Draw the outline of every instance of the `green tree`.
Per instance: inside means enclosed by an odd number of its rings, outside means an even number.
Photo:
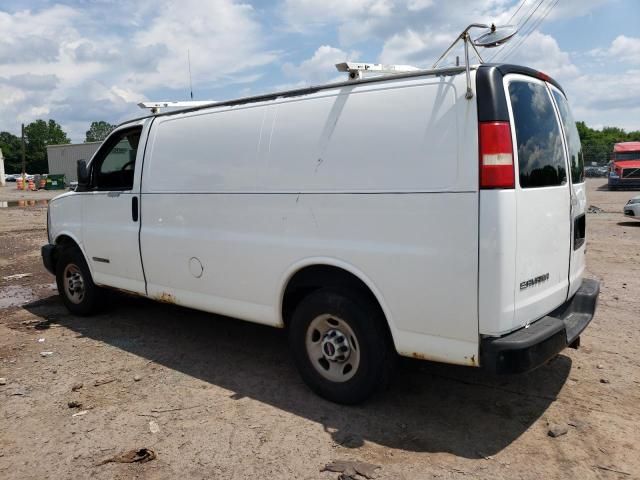
[[[108,135],[116,126],[104,121],[95,121],[91,123],[89,130],[86,133],[85,143],[88,142],[92,142],[103,141]]]
[[[618,127],[604,127],[598,130],[588,127],[583,121],[576,122],[583,149],[585,164],[589,166],[593,162],[603,165],[608,163],[610,159],[614,144],[619,142],[640,141],[640,131],[634,131],[628,132]]]
[[[70,141],[66,134],[55,120],[49,119],[48,122],[39,119],[25,126],[26,160],[26,168],[28,173],[43,173],[48,172],[47,154],[46,149],[47,145],[69,144]]]
[[[3,130],[0,134],[0,146],[4,159],[6,173],[21,173],[21,143],[20,138],[10,133]]]

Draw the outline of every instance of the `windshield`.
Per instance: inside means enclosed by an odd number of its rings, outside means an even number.
[[[635,160],[640,160],[640,151],[636,152],[623,152],[615,153],[615,151],[612,155],[612,159],[616,161]]]

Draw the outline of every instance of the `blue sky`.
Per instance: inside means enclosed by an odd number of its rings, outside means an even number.
[[[42,0],[2,0],[0,10],[0,129],[18,134],[20,123],[40,118],[57,120],[75,141],[82,141],[91,120],[104,120],[115,123],[143,113],[135,104],[147,100],[187,100],[189,96],[188,51],[190,55],[195,100],[219,100],[341,79],[333,65],[344,60],[408,64],[427,68],[466,25],[473,22],[523,23],[523,43],[516,38],[501,51],[486,51],[487,58],[532,66],[552,75],[564,85],[576,117],[595,127],[608,125],[640,130],[640,1],[636,0],[298,0],[261,1],[207,0],[84,0],[51,2]]]

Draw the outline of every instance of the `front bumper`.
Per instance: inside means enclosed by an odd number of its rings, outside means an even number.
[[[45,268],[51,273],[55,275],[55,251],[56,245],[48,244],[41,247],[41,254]]]
[[[640,178],[627,178],[616,176],[608,176],[608,187],[625,188],[640,188]]]
[[[565,348],[577,342],[581,333],[591,321],[595,312],[600,286],[598,280],[584,279],[581,286],[573,297],[549,314],[526,327],[501,337],[489,337],[482,339],[480,347],[480,355],[481,367],[494,373],[501,374],[509,374],[522,373],[536,368],[544,364]]]

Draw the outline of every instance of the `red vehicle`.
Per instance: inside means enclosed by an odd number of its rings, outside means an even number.
[[[611,157],[609,168],[608,184],[609,190],[628,187],[635,188],[640,187],[640,142],[623,142],[615,144]]]

